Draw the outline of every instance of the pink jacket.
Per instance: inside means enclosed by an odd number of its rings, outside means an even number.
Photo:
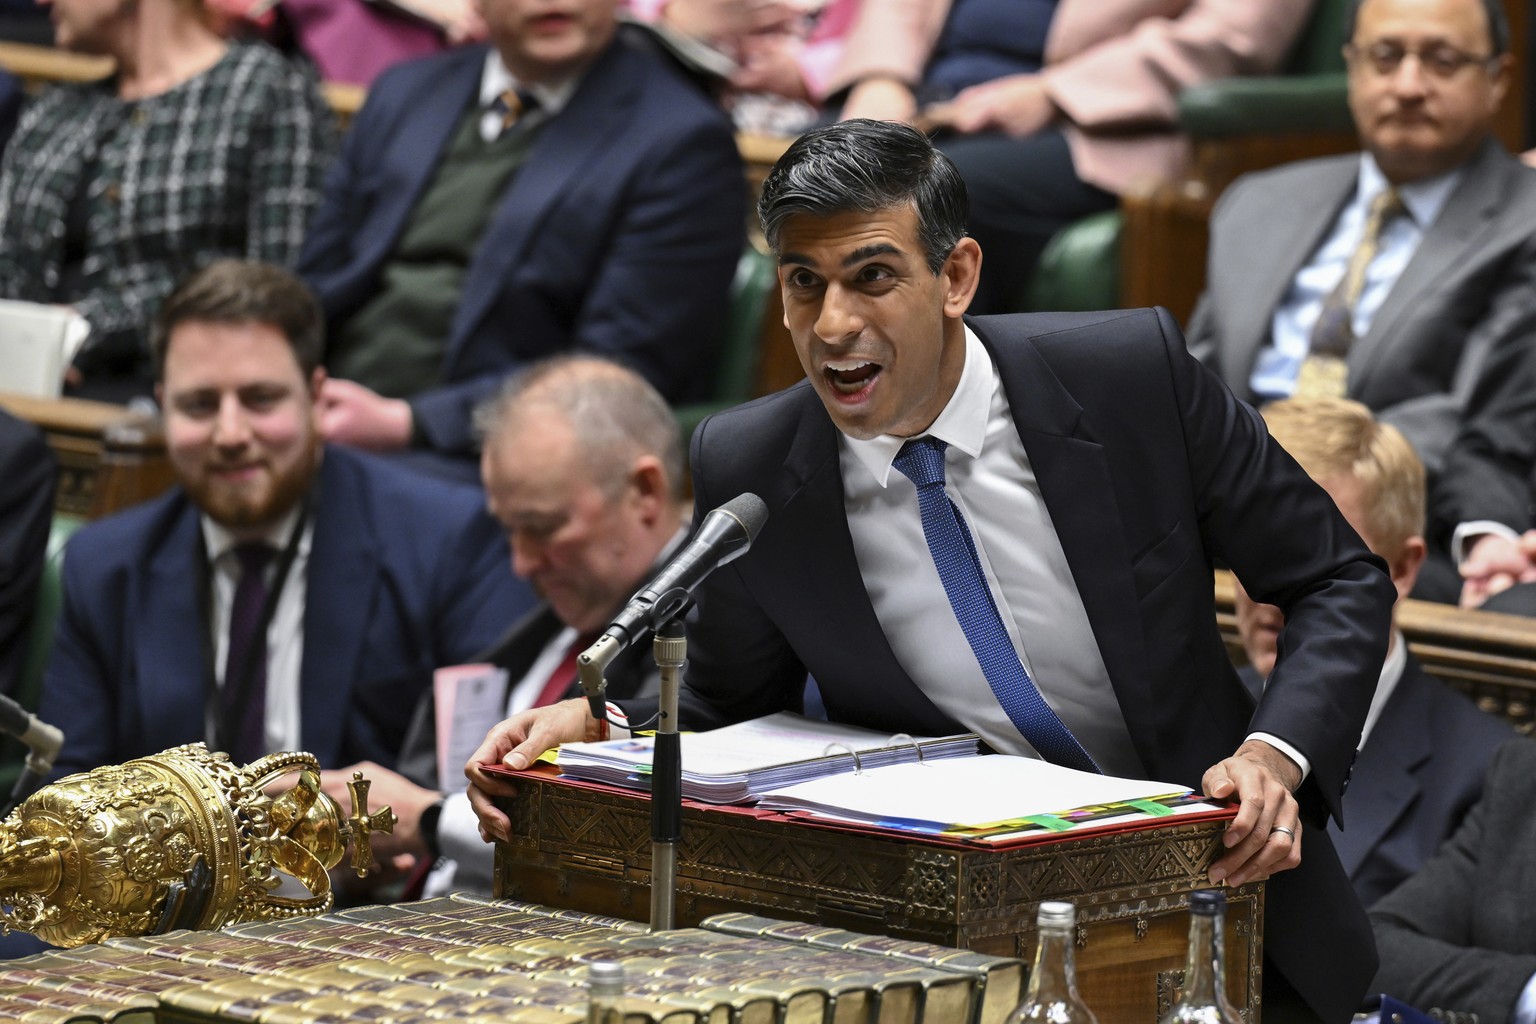
[[[1178,92],[1188,86],[1225,77],[1271,73],[1278,69],[1311,13],[1314,0],[1059,0],[1046,41],[1044,76],[1052,99],[1068,120],[1062,125],[1081,179],[1120,195],[1176,177],[1188,162],[1188,140],[1173,130]],[[943,24],[951,0],[865,0],[848,36],[840,68],[829,83],[829,92],[878,73],[917,83]]]

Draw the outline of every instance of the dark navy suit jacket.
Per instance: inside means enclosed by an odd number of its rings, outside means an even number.
[[[1365,991],[1374,963],[1369,927],[1320,824],[1326,814],[1337,816],[1350,763],[1386,647],[1394,591],[1380,561],[1365,548],[1325,495],[1267,435],[1258,416],[1188,355],[1176,325],[1163,310],[980,318],[969,321],[996,362],[1019,432],[1063,547],[1137,752],[1150,777],[1198,788],[1205,770],[1233,752],[1250,730],[1270,732],[1297,746],[1313,767],[1298,796],[1311,822],[1301,867],[1272,878],[1266,913],[1266,953],[1325,1020],[1348,1020]],[[957,731],[894,657],[860,577],[845,512],[836,430],[809,384],[802,384],[706,420],[691,439],[696,509],[709,509],[747,489],[764,498],[770,514],[752,549],[705,581],[689,624],[689,664],[680,713],[686,728],[708,727],[797,706],[807,670],[819,683],[829,717],[894,732],[936,734]],[[1280,605],[1290,617],[1281,664],[1258,709],[1236,676],[1216,627],[1211,559],[1230,564],[1257,599]],[[625,702],[632,721],[649,715],[640,702]]]
[[[531,595],[510,573],[505,542],[476,491],[424,480],[374,457],[331,446],[323,459],[307,578],[301,682],[301,744],[329,768],[367,759],[394,766],[413,710],[436,667],[470,660],[534,603]],[[67,735],[56,772],[80,771],[204,739],[208,621],[199,601],[199,516],[179,487],[167,495],[91,525],[73,537],[65,555],[65,598],[41,706],[41,718],[58,724]]]
[[[488,220],[463,284],[439,381],[411,399],[418,429],[433,450],[451,453],[472,450],[471,409],[501,377],[523,363],[575,348],[593,351],[627,362],[674,402],[708,397],[728,306],[730,282],[744,243],[745,194],[742,170],[729,122],[703,94],[655,57],[616,41],[593,63],[566,107],[539,130],[529,156]],[[299,273],[316,292],[334,329],[378,290],[381,273],[461,119],[476,98],[488,48],[477,45],[395,67],[375,82],[327,179],[299,264]]]
[[[1410,655],[1397,685],[1355,761],[1346,798],[1347,828],[1330,823],[1329,831],[1342,863],[1363,905],[1370,907],[1420,868],[1459,825],[1482,791],[1484,776],[1497,748],[1517,733],[1503,718],[1480,711],[1473,703],[1433,677]],[[1241,672],[1251,691],[1257,693],[1263,685],[1250,667]]]

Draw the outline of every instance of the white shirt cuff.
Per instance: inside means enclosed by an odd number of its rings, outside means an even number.
[[[437,827],[438,848],[441,856],[463,864],[473,864],[479,861],[490,862],[493,856],[492,846],[482,841],[479,831],[479,822],[470,804],[467,793],[461,791],[445,795]]]
[[[1246,739],[1263,741],[1278,750],[1296,763],[1301,770],[1301,776],[1298,784],[1306,779],[1310,772],[1310,762],[1300,751],[1290,744],[1271,734],[1260,732],[1253,732]]]
[[[1527,982],[1518,999],[1513,1010],[1511,1018],[1512,1024],[1536,1024],[1536,975],[1533,975]]]
[[[1507,525],[1494,521],[1481,520],[1461,523],[1455,528],[1450,549],[1458,567],[1465,561],[1470,548],[1482,535],[1496,535],[1513,542],[1518,542],[1521,536]]]
[[[628,720],[627,715],[622,708],[612,702],[606,702],[606,708],[608,715],[609,739],[628,739],[632,734],[627,725]],[[624,725],[615,724],[622,721]]]

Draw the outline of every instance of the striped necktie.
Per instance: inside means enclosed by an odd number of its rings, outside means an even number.
[[[1378,194],[1371,203],[1363,233],[1339,283],[1326,298],[1310,337],[1310,349],[1298,375],[1295,395],[1310,397],[1345,397],[1347,390],[1347,357],[1355,338],[1353,326],[1354,314],[1364,287],[1367,269],[1378,252],[1381,232],[1388,223],[1405,210],[1397,189],[1389,187]]]

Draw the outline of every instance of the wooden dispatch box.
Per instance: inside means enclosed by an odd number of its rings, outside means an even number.
[[[735,910],[1026,958],[1033,957],[1036,908],[1042,900],[1068,899],[1077,905],[1077,973],[1083,997],[1105,1024],[1154,1024],[1175,1000],[1182,978],[1187,940],[1189,892],[1209,886],[1204,873],[1219,851],[1226,818],[1152,823],[1110,832],[1047,838],[1001,849],[876,831],[844,829],[741,808],[716,807],[687,802],[677,857],[676,925],[686,928],[713,914]],[[514,775],[519,795],[498,801],[511,820],[511,841],[495,846],[495,894],[501,897],[646,921],[650,920],[650,802],[645,794],[563,779],[546,767]],[[1254,883],[1229,891],[1226,937],[1229,996],[1250,1024],[1260,1021],[1263,884]]]

